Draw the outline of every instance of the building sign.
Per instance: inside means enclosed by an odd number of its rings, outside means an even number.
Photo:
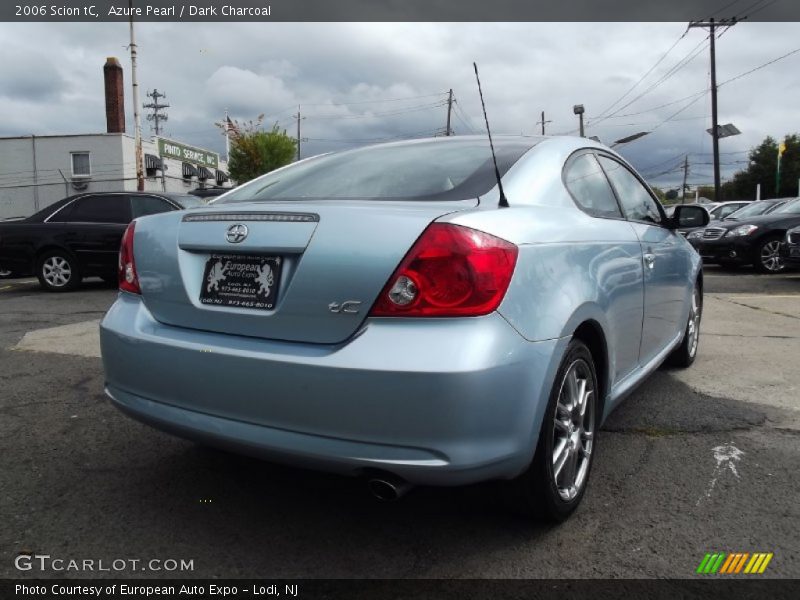
[[[164,158],[174,159],[180,161],[216,169],[219,165],[219,155],[213,152],[179,143],[174,141],[163,138],[158,138],[158,145],[159,155]]]

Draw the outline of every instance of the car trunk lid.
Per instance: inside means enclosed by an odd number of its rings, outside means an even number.
[[[478,200],[438,202],[412,201],[334,201],[232,204],[195,211],[159,215],[138,220],[134,247],[143,300],[155,319],[167,324],[194,329],[279,340],[328,344],[342,343],[357,331],[392,272],[429,223],[446,214],[475,207]],[[251,306],[254,288],[266,293],[256,294],[260,307]]]

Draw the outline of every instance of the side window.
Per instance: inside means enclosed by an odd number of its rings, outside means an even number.
[[[71,222],[110,223],[126,224],[131,221],[130,209],[127,195],[121,194],[117,195],[97,195],[87,196],[78,200],[74,203],[68,219]]]
[[[616,191],[626,217],[630,220],[661,224],[662,217],[655,200],[643,184],[625,167],[621,163],[601,155],[600,161]]]
[[[72,203],[68,203],[61,208],[54,212],[51,216],[47,218],[47,221],[55,223],[68,222],[70,219],[70,215],[75,204],[75,202],[70,202]]]
[[[621,218],[622,214],[605,175],[593,154],[585,153],[568,162],[565,174],[565,183],[568,190],[576,202],[584,211],[593,216],[611,218]]]
[[[131,196],[132,213],[133,219],[143,216],[166,212],[175,209],[172,205],[163,199],[153,196]]]

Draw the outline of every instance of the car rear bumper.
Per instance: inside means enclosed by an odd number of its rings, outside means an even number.
[[[101,345],[108,393],[115,405],[130,416],[173,434],[276,461],[357,476],[376,469],[394,473],[414,484],[455,485],[518,475],[530,462],[554,375],[568,339],[527,342],[498,313],[471,319],[372,319],[362,331],[344,345],[328,346],[263,340],[172,327],[155,321],[139,297],[122,293],[101,324]]]

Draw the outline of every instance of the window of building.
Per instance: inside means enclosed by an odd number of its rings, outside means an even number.
[[[609,184],[608,180],[593,154],[586,153],[576,157],[567,164],[564,183],[576,202],[584,211],[593,216],[611,218],[622,218],[621,212]]]
[[[599,159],[611,182],[616,192],[626,217],[630,220],[660,224],[662,219],[657,203],[648,190],[635,175],[619,162],[601,155]]]
[[[72,174],[75,177],[87,177],[91,175],[90,154],[89,152],[71,152]]]

